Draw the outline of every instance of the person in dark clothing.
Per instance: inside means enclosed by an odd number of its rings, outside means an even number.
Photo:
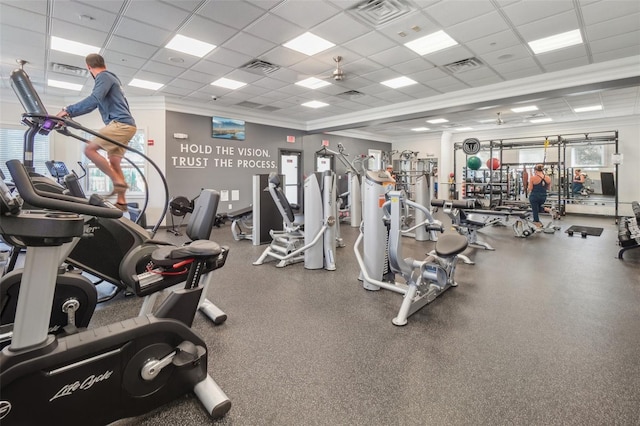
[[[542,227],[542,223],[540,222],[539,213],[549,211],[543,206],[547,197],[547,192],[551,183],[551,178],[544,173],[544,166],[541,164],[537,164],[534,169],[534,173],[529,179],[528,187],[529,193],[529,200],[533,214],[533,220],[536,226],[540,228]]]
[[[88,54],[85,59],[86,65],[95,81],[91,95],[77,103],[65,107],[56,115],[60,117],[74,117],[86,114],[98,109],[105,125],[99,133],[122,144],[127,145],[136,132],[136,124],[131,114],[127,100],[124,94],[122,84],[116,75],[106,69],[104,58],[98,54]],[[120,164],[126,149],[100,138],[95,138],[89,142],[85,149],[85,155],[104,173],[110,178],[113,184],[113,190],[109,195],[117,195],[116,206],[122,210],[127,211],[127,204],[125,195],[128,187]],[[99,153],[99,149],[104,149],[108,155],[108,161]]]
[[[581,195],[582,191],[584,187],[585,180],[585,175],[581,173],[581,169],[575,169],[572,184],[572,194],[575,195]]]

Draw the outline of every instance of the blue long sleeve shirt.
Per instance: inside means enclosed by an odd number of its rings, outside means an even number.
[[[114,120],[121,123],[135,126],[135,122],[132,116],[120,81],[117,76],[109,71],[105,70],[97,74],[91,95],[75,104],[66,107],[66,111],[72,117],[83,115],[93,111],[98,108],[105,126]]]

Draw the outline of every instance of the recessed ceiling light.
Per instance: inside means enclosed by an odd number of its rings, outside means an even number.
[[[526,112],[533,111],[537,111],[539,107],[532,105],[530,106],[529,106],[513,108],[510,110],[516,113]]]
[[[246,83],[225,78],[221,78],[211,83],[211,85],[212,85],[225,88],[234,90],[242,87],[246,85]]]
[[[473,130],[473,128],[471,127],[458,127],[460,128],[455,128],[452,130],[459,131],[464,131]]]
[[[323,102],[317,101],[311,101],[309,102],[303,103],[302,106],[304,106],[312,108],[319,108],[324,107],[330,105],[328,104]]]
[[[83,85],[56,80],[48,79],[48,83],[47,81],[48,86],[53,87],[67,89],[71,90],[78,91],[82,90]]]
[[[554,121],[550,118],[542,118],[538,119],[534,119],[528,121],[531,123],[536,124],[549,122]]]
[[[129,84],[129,86],[153,90],[159,90],[162,86],[163,88],[163,84],[149,81],[140,79],[133,79]]]
[[[283,46],[310,56],[323,51],[336,45],[328,41],[309,32],[308,32],[284,44]]]
[[[328,82],[314,77],[311,77],[306,79],[295,83],[297,85],[298,85],[309,88],[310,89],[317,89],[332,84]]]
[[[100,47],[93,46],[86,44],[69,40],[63,38],[52,36],[51,39],[51,49],[80,56],[86,56],[92,53],[97,53],[100,51]]]
[[[381,82],[381,84],[396,89],[394,88],[399,88],[415,84],[417,84],[417,82],[407,77],[402,76],[404,77],[400,77]]]
[[[438,51],[459,44],[442,30],[406,43],[405,44],[406,47],[412,50],[420,55],[424,55]]]
[[[578,44],[582,43],[582,37],[579,29],[577,29],[532,41],[528,43],[534,54],[538,54],[547,52]]]
[[[492,118],[494,119],[489,119],[477,120],[479,124],[480,123],[494,123],[496,122],[496,118]]]
[[[579,113],[583,112],[598,111],[603,109],[602,105],[595,105],[591,106],[583,107],[576,108],[575,107],[574,112]]]
[[[420,127],[416,128],[412,128],[411,130],[417,132],[427,131],[430,130],[429,128],[425,127]]]
[[[445,123],[449,121],[449,120],[443,118],[439,118],[437,119],[427,120],[428,123],[432,124],[436,124]]]
[[[201,58],[203,57],[217,47],[215,45],[178,34],[172,38],[172,39],[165,47],[169,49],[177,51]]]

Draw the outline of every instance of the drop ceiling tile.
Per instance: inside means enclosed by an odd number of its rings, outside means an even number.
[[[185,26],[180,29],[179,33],[182,35],[197,39],[217,46],[221,45],[232,37],[237,33],[236,29],[230,27],[217,22],[212,21],[196,15],[191,18]],[[163,44],[169,41],[168,39]]]
[[[440,2],[424,9],[434,20],[445,28],[466,21],[495,10],[491,2],[466,0],[461,0],[457,1]]]
[[[446,27],[446,32],[459,43],[464,43],[495,34],[504,31],[509,30],[509,26],[498,12],[493,12],[480,16],[450,27]]]
[[[406,62],[420,57],[416,53],[405,47],[399,48],[395,47],[370,55],[369,54],[369,59],[376,62],[380,64],[396,64]],[[430,56],[428,60],[431,60]]]
[[[431,82],[438,79],[450,77],[448,73],[439,68],[431,68],[426,70],[425,70],[411,74],[410,77],[419,82],[431,86]]]
[[[512,30],[506,30],[487,36],[466,42],[465,46],[477,55],[481,55],[511,47],[521,45],[520,39],[514,34]]]
[[[583,64],[588,64],[589,62],[586,53],[585,45],[579,45],[573,46],[542,54],[536,55],[536,59],[540,62],[545,69],[549,70],[552,64],[569,60],[580,59]]]
[[[416,73],[430,69],[435,68],[431,63],[421,57],[395,65],[392,65],[390,68],[398,72],[403,75],[407,75]]]
[[[369,56],[375,53],[397,46],[397,44],[388,38],[376,32],[370,32],[349,41],[342,45],[352,51],[357,52],[361,55],[365,56]]]
[[[6,25],[12,26],[13,25],[19,26],[19,22],[28,22],[31,24],[29,29],[36,32],[45,33],[47,20],[45,15],[33,12],[17,7],[13,7],[3,2],[4,3],[0,3],[0,25],[3,27]],[[1,32],[4,33],[4,27]]]
[[[206,58],[207,61],[215,62],[221,64],[228,66],[235,67],[239,67],[245,64],[250,61],[253,57],[222,47],[218,47],[211,52]]]
[[[498,65],[523,59],[532,58],[532,57],[528,49],[521,45],[516,45],[505,49],[491,52],[478,56],[484,63],[492,67],[496,67]]]
[[[581,7],[582,15],[586,25],[590,25],[620,17],[637,14],[640,13],[640,2],[633,0],[607,0],[585,5]]]
[[[51,30],[52,35],[70,40],[87,44],[101,48],[104,44],[107,38],[107,33],[84,27],[79,27],[76,25],[69,22],[58,20],[53,20]]]
[[[179,97],[182,97],[187,96],[192,93],[192,90],[183,88],[180,88],[174,85],[170,85],[172,86],[166,86],[162,88],[158,91],[159,94],[172,95]]]
[[[165,48],[160,48],[150,59],[153,61],[185,69],[190,67],[196,64],[201,59],[191,55],[186,54],[173,50]]]
[[[41,1],[36,1],[14,0],[3,0],[2,3],[8,6],[19,8],[27,11],[39,14],[46,16],[47,12],[47,2]]]
[[[626,48],[611,50],[598,53],[593,53],[593,58],[595,62],[602,62],[620,59],[632,56],[636,56],[640,55],[640,46],[634,46]]]
[[[295,1],[291,2],[283,2],[269,11],[271,13],[299,26],[307,28],[312,27],[329,18],[339,13],[340,10],[327,3],[320,1]]]
[[[162,2],[150,0],[139,0],[130,2],[124,14],[128,18],[130,18],[146,24],[165,29],[170,28],[170,29],[177,28],[190,14],[183,10]]]
[[[143,71],[148,71],[160,74],[164,76],[172,77],[174,78],[180,75],[184,72],[184,68],[179,67],[166,64],[159,62],[153,61],[149,61],[140,69]]]
[[[540,68],[535,64],[533,66],[526,68],[520,68],[516,70],[512,71],[500,71],[500,75],[507,80],[515,80],[528,77],[534,76],[540,74]]]
[[[158,47],[118,36],[114,36],[109,39],[107,47],[110,50],[145,59],[150,58],[158,51]]]
[[[601,53],[610,50],[615,50],[625,48],[632,48],[640,45],[640,28],[633,32],[623,34],[616,36],[594,41],[595,42],[590,43],[592,54]]]
[[[158,47],[163,46],[171,39],[171,32],[124,17],[123,16],[115,32],[116,35],[138,41]]]
[[[115,14],[122,10],[123,5],[125,0],[80,0],[77,2],[99,9]]]
[[[277,44],[271,42],[244,32],[239,32],[223,44],[222,46],[253,57],[259,57],[277,46]]]
[[[234,70],[234,68],[221,64],[211,62],[207,61],[200,61],[190,69],[202,73],[203,73],[209,76],[209,82],[215,81],[215,80],[226,75]]]
[[[545,18],[545,19],[526,24],[523,24],[518,27],[518,31],[525,41],[529,42],[580,28],[575,11],[571,10],[569,11]],[[562,0],[557,3],[564,3]]]
[[[461,90],[469,88],[469,86],[458,79],[452,76],[447,76],[447,77],[436,79],[428,82],[428,86],[441,93],[446,93],[454,91]]]
[[[148,62],[147,60],[136,56],[133,56],[110,50],[104,50],[102,54],[105,60],[107,67],[114,65],[119,65],[124,66],[135,69],[141,68],[144,64]],[[84,64],[81,58],[80,60]]]
[[[321,23],[314,27],[312,32],[316,35],[321,37],[335,44],[342,44],[361,36],[371,31],[371,28],[360,23],[344,13],[342,13],[331,18]]]
[[[206,3],[197,13],[204,17],[237,29],[241,29],[257,19],[264,13],[264,10],[249,3],[237,1],[217,1]]]
[[[262,55],[260,55],[260,59],[264,60],[275,65],[282,67],[288,67],[304,60],[309,57],[306,55],[281,46],[277,46],[266,53]]]
[[[283,19],[271,14],[265,14],[242,30],[253,35],[273,42],[277,44],[283,44],[301,35],[306,32],[303,28],[293,24]]]
[[[208,84],[215,80],[211,75],[205,72],[201,72],[193,70],[194,69],[189,69],[183,73],[179,78],[190,81],[204,84]]]
[[[637,31],[640,27],[640,13],[637,13],[606,21],[593,24],[586,27],[586,38],[591,42],[596,40],[603,39],[629,32]],[[640,44],[640,40],[638,40],[638,44]]]
[[[538,0],[534,1],[522,1],[503,6],[502,10],[514,25],[519,26],[529,23],[540,22],[550,17],[553,17],[568,11],[572,11],[575,15],[573,4],[571,1],[543,0]],[[559,29],[568,28],[562,25]]]
[[[180,88],[188,89],[192,91],[198,90],[199,89],[203,87],[204,85],[203,83],[191,81],[183,78],[184,73],[178,78],[174,79],[171,83],[171,85]]]
[[[281,2],[283,0],[247,0],[247,2],[252,4],[265,10],[269,10]]]

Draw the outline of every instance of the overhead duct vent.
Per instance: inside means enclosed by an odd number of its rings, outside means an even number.
[[[257,103],[248,101],[244,101],[237,104],[236,105],[241,107],[250,108],[259,108],[263,106],[264,105]]]
[[[50,65],[50,69],[51,71],[63,74],[87,78],[90,74],[88,69],[59,63],[55,63],[51,62]]]
[[[255,74],[270,74],[280,69],[280,67],[274,64],[261,60],[255,59],[243,65],[241,68],[247,71],[251,72]]]
[[[359,98],[365,96],[365,94],[356,90],[350,90],[338,94],[337,96],[344,97],[351,99]]]
[[[416,10],[405,0],[366,0],[349,9],[349,12],[355,17],[375,27],[382,26],[410,13]]]
[[[475,58],[469,58],[458,61],[448,64],[443,66],[452,73],[458,73],[472,70],[480,68],[484,65],[480,60],[474,57]]]

